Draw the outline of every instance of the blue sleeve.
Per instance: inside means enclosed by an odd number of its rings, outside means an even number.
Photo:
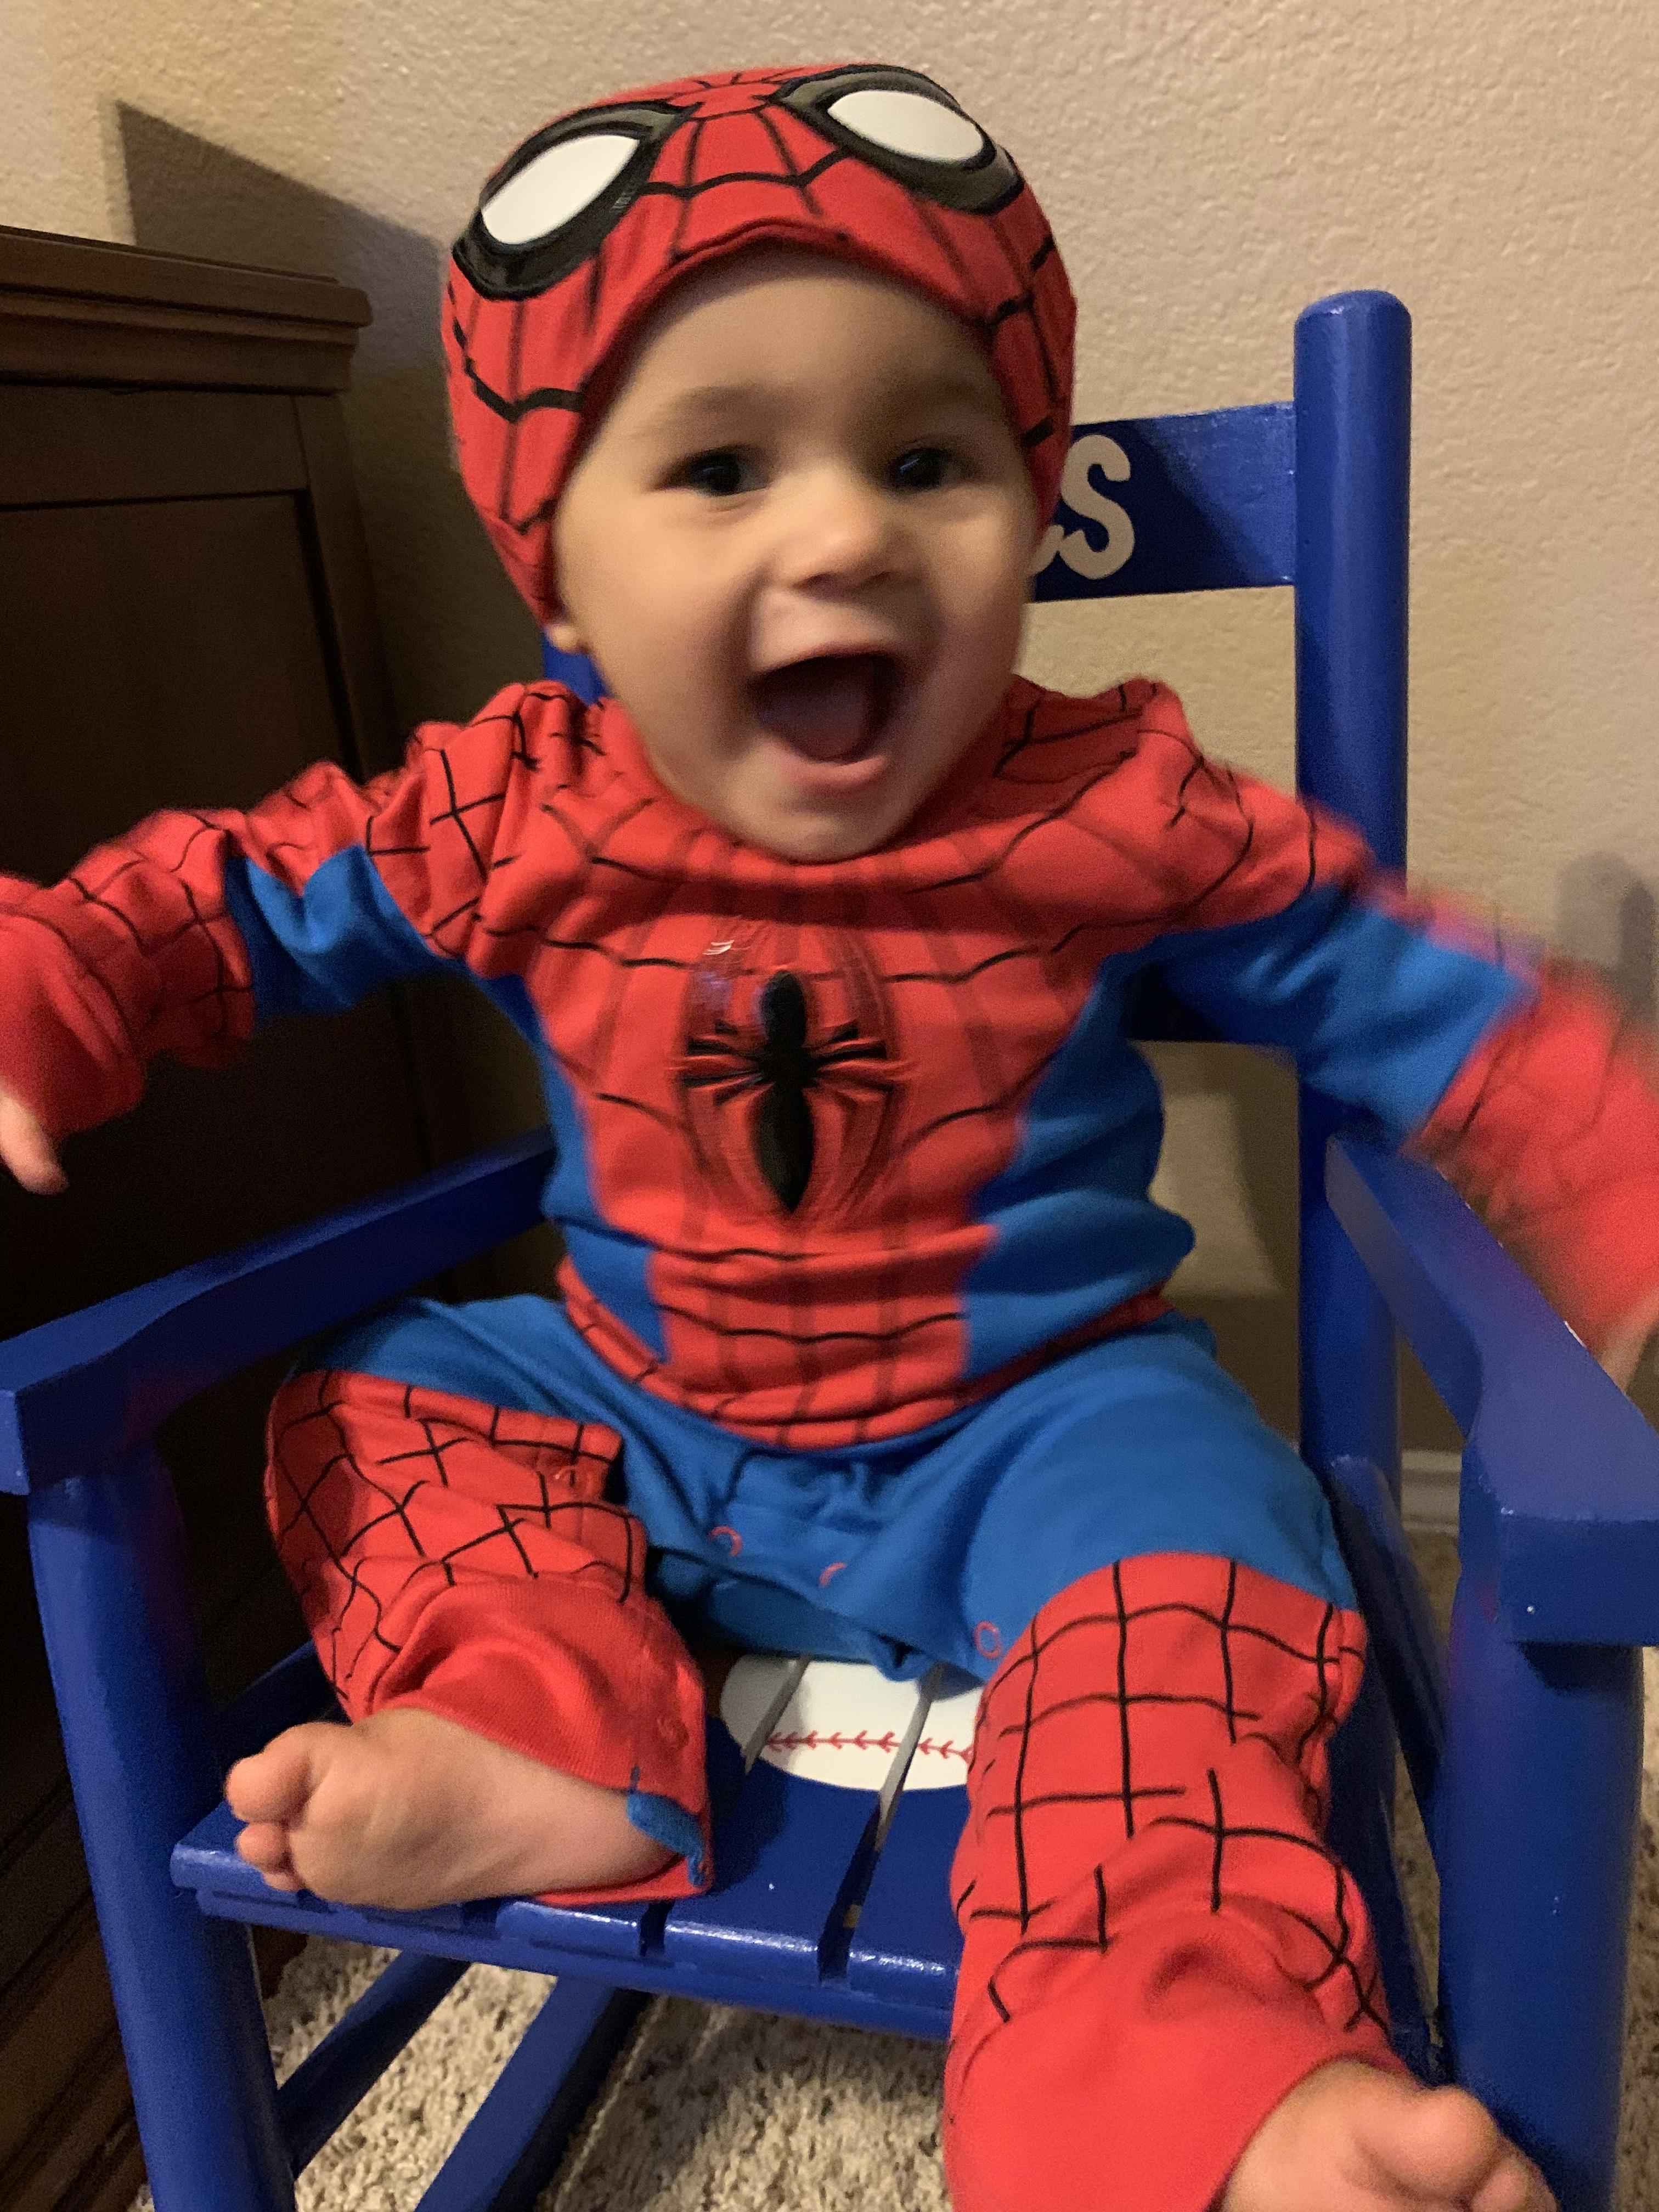
[[[1277,915],[1221,928],[1162,937],[1147,950],[1176,995],[1230,1040],[1290,1051],[1303,1079],[1321,1091],[1371,1114],[1396,1144],[1423,1124],[1480,1037],[1534,994],[1527,979],[1467,948],[1444,944],[1411,921],[1382,911],[1340,887],[1310,890]]]
[[[247,948],[252,979],[256,1023],[259,1025],[283,1015],[337,1012],[356,1004],[377,988],[445,964],[396,904],[365,848],[350,845],[316,868],[301,891],[283,884],[246,857],[229,863],[225,875],[225,904]]]

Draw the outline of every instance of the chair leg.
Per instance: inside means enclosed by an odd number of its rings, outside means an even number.
[[[1564,2212],[1605,2212],[1612,2199],[1622,2051],[1627,1929],[1638,1820],[1642,1745],[1640,1655],[1628,1648],[1516,1645],[1495,1627],[1465,1582],[1457,1591],[1449,1653],[1448,1742],[1433,1808],[1432,1835],[1442,1881],[1440,1996],[1451,2076],[1486,2102],[1507,2132],[1540,2163]]]
[[[189,1597],[182,1526],[169,1478],[153,1447],[144,1445],[94,1475],[73,1478],[29,1497],[29,1526],[35,1583],[68,1761],[150,2182],[159,2212],[293,2212],[295,2199],[247,1933],[240,1925],[206,1919],[169,1875],[173,1844],[218,1801],[222,1780],[213,1753],[212,1714]]]
[[[1371,1917],[1395,2049],[1421,2080],[1432,2082],[1444,2077],[1425,2013],[1419,1948],[1401,1894],[1394,1848],[1395,1735],[1380,1677],[1369,1665],[1358,1702],[1333,1741],[1331,1751],[1332,1811],[1326,1841],[1358,1883]]]

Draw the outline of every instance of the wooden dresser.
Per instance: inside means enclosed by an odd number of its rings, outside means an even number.
[[[340,284],[0,229],[0,872],[41,879],[58,876],[91,844],[165,804],[246,804],[325,752],[363,775],[398,756],[338,400],[368,302]],[[40,1201],[0,1178],[0,1336],[405,1177],[466,1143],[465,1129],[432,1127],[418,1067],[442,1060],[442,1006],[384,996],[343,1018],[273,1028],[226,1074],[161,1066],[137,1113],[70,1145],[68,1194]],[[0,1499],[0,2207],[6,2212],[114,2212],[143,2175],[35,1622],[20,1504]],[[257,1475],[268,1371],[190,1410],[163,1441],[184,1502],[216,1688],[228,1695],[303,1634],[264,1536]]]

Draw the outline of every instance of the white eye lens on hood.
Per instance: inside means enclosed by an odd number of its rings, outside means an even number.
[[[977,160],[984,154],[988,143],[977,125],[962,113],[922,94],[891,88],[869,88],[849,91],[830,102],[824,112],[842,128],[896,155],[943,164],[959,164]]]
[[[556,143],[531,161],[481,206],[478,216],[493,243],[505,248],[522,246],[557,231],[593,203],[617,178],[641,146],[637,137],[616,132],[597,131]]]

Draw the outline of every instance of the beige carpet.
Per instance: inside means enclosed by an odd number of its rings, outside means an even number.
[[[936,2108],[943,2052],[939,2047],[670,2001],[654,2002],[537,2212],[947,2212],[939,2161]],[[414,2205],[541,2001],[544,1978],[473,1968],[300,2182],[301,2212],[404,2212]],[[1659,2211],[1659,1674],[1649,1655],[1647,1772],[1634,1939],[1620,2176],[1621,2212]],[[280,2072],[296,2065],[368,1982],[386,1954],[315,1943],[291,1964],[268,2010]],[[1413,1810],[1401,1822],[1407,1882],[1429,1955],[1432,1957],[1433,1879]],[[1419,1547],[1431,1589],[1444,1608],[1455,1563],[1447,1539],[1425,1538]]]

